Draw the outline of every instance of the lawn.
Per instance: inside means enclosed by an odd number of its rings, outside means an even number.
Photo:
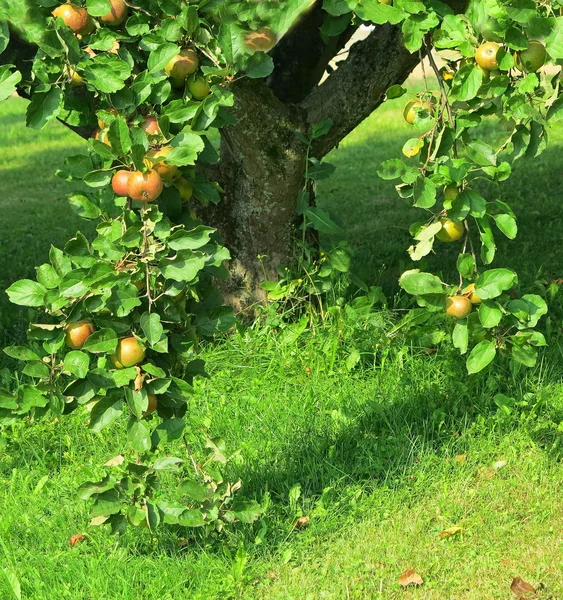
[[[190,410],[196,445],[202,422],[210,435],[223,437],[234,457],[227,475],[244,480],[244,494],[270,503],[262,522],[226,533],[219,541],[191,538],[179,545],[187,532],[166,531],[155,537],[145,530],[130,531],[118,540],[104,530],[88,528],[88,506],[76,498],[77,485],[99,474],[99,466],[121,450],[124,427],[119,424],[100,435],[88,432],[82,412],[58,421],[48,420],[0,434],[0,568],[0,598],[11,598],[9,575],[20,582],[23,598],[41,600],[97,600],[328,599],[401,598],[474,600],[511,598],[510,583],[517,576],[537,587],[540,598],[563,599],[563,504],[563,364],[558,324],[562,315],[561,294],[549,282],[563,276],[559,252],[563,189],[560,173],[563,132],[562,126],[552,131],[551,148],[535,161],[518,164],[512,179],[493,193],[511,202],[519,218],[520,234],[514,242],[501,242],[497,263],[517,269],[524,287],[547,294],[552,316],[543,325],[550,344],[534,369],[513,373],[502,360],[489,372],[467,378],[462,359],[446,344],[434,355],[386,343],[390,314],[383,309],[357,321],[342,311],[304,332],[294,345],[284,345],[269,326],[239,330],[203,353],[213,378],[199,383]],[[83,224],[73,215],[63,196],[73,188],[53,174],[64,158],[82,147],[80,140],[57,124],[38,133],[24,129],[24,101],[13,99],[0,105],[0,202],[4,217],[0,222],[0,290],[18,278],[34,276],[34,267],[46,261],[50,243],[60,247]],[[397,273],[408,265],[410,210],[375,173],[380,161],[396,156],[410,130],[398,120],[401,101],[385,106],[353,132],[329,158],[338,169],[319,189],[321,202],[339,218],[355,250],[354,271],[369,284],[383,286],[393,307]],[[28,312],[10,307],[4,294],[0,296],[2,343],[12,343],[22,335]],[[415,569],[425,581],[421,587],[403,590],[396,580],[405,569]],[[359,337],[372,356],[351,369],[347,360]],[[431,266],[448,274],[452,268],[453,249],[429,259]],[[515,398],[512,409],[501,410],[492,399],[499,392]],[[0,377],[9,385],[12,363],[0,357]],[[71,549],[68,538],[81,531],[87,540]],[[308,528],[294,528],[296,518],[309,516]]]

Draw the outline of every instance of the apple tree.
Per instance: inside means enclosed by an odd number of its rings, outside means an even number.
[[[413,224],[410,257],[416,262],[443,244],[459,244],[459,282],[442,282],[437,276],[414,269],[404,272],[399,284],[422,306],[411,314],[423,326],[438,327],[446,314],[454,318],[453,343],[467,358],[470,373],[486,368],[499,350],[509,349],[515,362],[531,366],[544,337],[533,329],[547,308],[539,295],[513,296],[518,275],[501,267],[489,268],[495,256],[495,235],[516,236],[516,217],[508,204],[481,195],[479,181],[503,182],[517,158],[540,154],[547,142],[547,123],[563,113],[558,74],[542,68],[563,58],[563,24],[558,0],[483,1],[275,0],[86,0],[66,5],[57,0],[0,0],[0,100],[16,92],[29,100],[26,125],[37,130],[57,119],[88,140],[85,153],[67,158],[58,173],[78,189],[68,197],[70,205],[80,216],[98,222],[92,241],[78,232],[62,249],[51,247],[49,262],[37,267],[36,280],[19,280],[6,291],[13,303],[38,309],[25,346],[10,346],[4,352],[22,362],[25,377],[14,393],[0,391],[0,418],[5,422],[83,411],[95,433],[126,420],[126,439],[100,481],[83,484],[80,496],[92,499],[93,523],[107,523],[118,533],[129,523],[154,527],[163,522],[218,531],[228,522],[256,520],[262,508],[234,495],[241,483],[225,482],[220,469],[228,459],[220,440],[206,440],[207,459],[196,459],[191,449],[189,401],[194,378],[206,374],[197,353],[198,341],[228,330],[234,322],[232,308],[224,306],[220,291],[237,308],[264,298],[263,280],[276,278],[278,266],[291,263],[294,230],[330,232],[335,224],[314,202],[314,181],[331,171],[320,161],[385,100],[406,94],[401,84],[425,55],[438,82],[406,102],[404,119],[425,131],[404,143],[403,158],[386,161],[378,171],[382,178],[397,181],[397,192],[425,212],[425,219]],[[481,140],[477,127],[487,119],[502,119],[511,130],[496,148]],[[330,66],[362,24],[374,26],[368,36],[354,44],[335,70]],[[172,473],[184,480],[180,487],[158,485]],[[182,442],[187,455],[182,458],[167,453]]]

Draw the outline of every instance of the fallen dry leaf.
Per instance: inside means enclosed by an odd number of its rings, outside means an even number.
[[[412,584],[417,586],[423,584],[423,579],[416,571],[412,569],[408,569],[401,574],[398,579],[399,584],[404,587]]]
[[[447,528],[438,534],[440,539],[445,539],[451,537],[460,533],[464,530],[462,527],[458,526],[454,526]]]
[[[496,472],[491,468],[485,467],[480,469],[479,474],[483,479],[491,479],[495,476]]]
[[[456,455],[456,456],[454,460],[459,463],[463,463],[467,462],[468,456],[465,454]]]
[[[80,533],[79,533],[72,535],[69,539],[69,543],[72,548],[86,539],[84,535]]]
[[[530,584],[526,582],[519,577],[513,579],[510,588],[517,598],[531,598],[535,596],[536,592],[535,588]]]
[[[294,521],[293,526],[296,529],[304,529],[308,527],[309,526],[310,516],[303,516],[297,519]]]
[[[111,459],[106,462],[103,466],[118,466],[122,465],[125,460],[125,459],[122,455],[118,455]]]

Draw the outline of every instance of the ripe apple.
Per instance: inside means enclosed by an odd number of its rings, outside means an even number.
[[[170,77],[173,87],[180,88],[184,86],[186,77],[192,74],[197,70],[199,63],[197,54],[192,48],[183,48],[180,53],[171,59],[164,69],[167,75]]]
[[[101,118],[98,118],[98,125],[99,129],[104,129],[109,127],[109,123],[105,123]],[[110,108],[105,109],[104,108],[105,112],[112,114],[117,117],[119,113],[117,109],[112,107]]]
[[[446,218],[441,219],[442,229],[435,235],[439,240],[443,242],[454,242],[460,239],[463,235],[465,230],[464,226],[462,222],[455,222]]]
[[[469,298],[472,304],[480,304],[482,301],[477,294],[475,290],[475,284],[471,283],[463,290],[463,294]]]
[[[483,43],[475,52],[475,59],[478,65],[483,69],[487,71],[493,71],[498,68],[497,55],[500,48],[499,44],[491,41]]]
[[[152,394],[148,394],[148,405],[147,410],[143,412],[143,416],[148,416],[152,414],[156,409],[158,405],[158,400],[156,395]]]
[[[455,184],[451,184],[451,185],[446,186],[444,190],[444,197],[446,201],[451,203],[452,202],[456,199],[459,194],[459,189]]]
[[[170,146],[166,146],[159,149],[151,149],[146,156],[146,163],[149,168],[153,168],[160,176],[165,181],[170,182],[177,178],[179,174],[179,168],[175,165],[166,164],[165,158],[172,152],[173,148]]]
[[[163,190],[163,182],[159,174],[154,169],[150,169],[144,173],[140,171],[131,172],[127,186],[127,195],[133,199],[143,202],[150,202],[155,200],[159,197]]]
[[[459,319],[465,318],[471,313],[472,309],[472,304],[469,298],[465,296],[455,295],[456,296],[451,296],[446,299],[446,313]]]
[[[403,111],[403,115],[408,124],[414,124],[416,114],[418,109],[423,109],[431,113],[433,106],[428,102],[424,102],[420,100],[410,100],[405,106]]]
[[[192,75],[188,79],[187,85],[188,89],[192,96],[196,100],[203,100],[209,95],[210,91],[210,87],[206,80],[202,76],[197,77]]]
[[[547,56],[546,48],[540,41],[531,41],[527,49],[520,52],[516,52],[514,56],[515,60],[515,65],[518,70],[528,72],[537,72],[545,63]]]
[[[115,193],[119,196],[123,196],[123,197],[128,195],[128,186],[130,177],[132,173],[131,171],[123,170],[119,170],[113,175],[112,180],[112,188]]]
[[[82,320],[68,324],[65,329],[66,334],[65,339],[67,346],[73,349],[81,349],[88,338],[95,330],[94,326],[90,321]]]
[[[115,367],[119,369],[131,367],[143,361],[145,357],[145,350],[139,343],[135,337],[127,337],[119,341],[117,347],[115,354],[111,355],[110,357]]]
[[[111,5],[111,10],[106,14],[100,17],[100,20],[106,24],[112,26],[116,26],[121,24],[127,18],[128,10],[127,4],[122,0],[109,0]]]
[[[86,9],[82,8],[70,3],[65,3],[54,9],[51,14],[56,18],[60,17],[68,28],[69,27],[74,34],[86,34],[91,32],[93,27],[93,23]]]
[[[245,34],[245,42],[248,49],[252,51],[268,52],[276,45],[276,36],[269,27],[262,27],[255,31]]]
[[[157,118],[153,115],[148,115],[145,119],[140,126],[149,136],[154,135],[163,135],[158,122]]]
[[[193,194],[193,186],[191,182],[187,179],[183,177],[181,177],[175,181],[175,185],[179,192],[182,200],[185,201],[189,200]]]

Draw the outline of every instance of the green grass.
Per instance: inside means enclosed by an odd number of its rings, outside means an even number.
[[[122,539],[111,538],[105,530],[88,528],[87,505],[76,499],[76,486],[100,473],[99,465],[121,451],[123,431],[119,425],[101,435],[88,432],[83,414],[16,428],[0,440],[0,538],[2,565],[19,578],[24,599],[160,600],[233,598],[268,599],[424,598],[477,600],[512,597],[509,588],[513,576],[543,586],[539,598],[563,599],[563,537],[561,533],[563,478],[563,359],[556,325],[561,308],[558,294],[551,300],[552,324],[547,329],[550,345],[536,369],[514,374],[502,361],[488,374],[467,378],[462,360],[446,345],[433,357],[413,349],[387,346],[384,334],[389,316],[383,311],[357,323],[343,312],[305,332],[295,345],[280,345],[272,329],[260,328],[238,332],[204,352],[212,378],[198,384],[189,414],[196,446],[202,421],[212,435],[223,436],[231,452],[241,451],[227,475],[242,478],[246,495],[271,502],[262,523],[228,532],[220,543],[193,538],[181,549],[175,543],[187,533],[170,530],[154,538],[147,530],[127,532]],[[36,133],[23,129],[23,102],[14,99],[0,105],[0,201],[4,218],[0,223],[1,289],[17,278],[33,276],[35,267],[46,260],[50,243],[60,246],[81,226],[62,197],[73,188],[52,175],[65,157],[81,147],[75,136],[57,125]],[[413,214],[395,194],[392,185],[375,177],[379,162],[396,155],[410,130],[398,122],[397,103],[377,112],[343,142],[330,159],[339,169],[320,189],[321,201],[340,217],[355,250],[355,268],[362,278],[393,293],[397,271],[407,265],[408,225]],[[563,142],[563,128],[552,131],[552,149],[533,162],[519,164],[512,179],[499,189],[499,197],[510,199],[519,217],[520,235],[515,242],[501,243],[497,262],[517,269],[526,285],[539,287],[561,274],[558,252],[562,189],[558,160]],[[11,308],[1,295],[5,340],[20,335],[28,313]],[[396,581],[400,572],[414,567],[425,580],[424,586],[403,591]],[[518,403],[507,416],[492,400],[498,391],[514,397]],[[350,372],[345,364],[351,350],[361,342],[365,360]],[[449,271],[454,250],[430,258],[432,268]],[[67,539],[78,531],[88,534],[86,541],[71,549]],[[303,514],[311,517],[308,529],[295,530],[292,523]],[[438,534],[452,525],[464,529],[460,534],[441,540]],[[0,598],[11,598],[7,582],[0,570]],[[494,472],[492,464],[506,460],[504,468]]]

